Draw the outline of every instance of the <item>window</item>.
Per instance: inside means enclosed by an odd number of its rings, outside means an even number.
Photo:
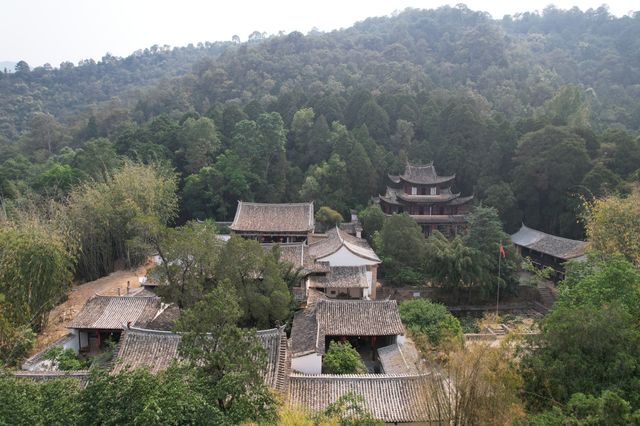
[[[411,195],[417,195],[417,187],[413,186],[411,188]]]
[[[437,195],[437,188],[435,187],[431,187],[430,190],[430,195]]]

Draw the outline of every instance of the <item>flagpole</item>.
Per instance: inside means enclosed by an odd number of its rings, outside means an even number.
[[[500,282],[501,268],[501,264],[502,250],[500,250],[498,252],[499,265],[498,263],[498,274],[497,289],[496,310],[496,316],[500,315],[499,314],[499,300]],[[500,248],[502,249],[502,242],[500,242]]]

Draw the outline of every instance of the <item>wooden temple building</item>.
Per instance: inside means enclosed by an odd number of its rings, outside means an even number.
[[[234,219],[229,228],[233,234],[239,235],[245,238],[255,239],[261,243],[299,243],[307,241],[310,235],[314,233],[315,226],[313,202],[303,203],[290,203],[280,204],[256,203],[239,201]]]
[[[407,213],[420,225],[425,235],[430,235],[433,231],[437,230],[447,236],[453,236],[465,229],[467,222],[466,215],[470,209],[473,196],[463,196],[459,193],[454,193],[451,188],[455,179],[455,175],[443,176],[438,175],[433,163],[422,165],[407,163],[403,174],[397,176],[390,175],[385,195],[380,195],[377,199],[383,212],[389,215],[397,213]]]
[[[530,258],[531,262],[536,266],[540,268],[549,267],[553,269],[554,273],[551,278],[555,283],[564,279],[564,263],[570,260],[585,260],[588,243],[584,241],[567,239],[530,228],[522,224],[521,228],[511,236],[512,241],[521,256]]]

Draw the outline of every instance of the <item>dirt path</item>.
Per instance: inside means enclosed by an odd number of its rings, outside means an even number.
[[[114,272],[107,276],[94,281],[75,286],[68,294],[68,300],[55,307],[49,314],[47,327],[37,336],[36,346],[34,349],[34,353],[42,349],[56,340],[66,335],[68,332],[67,326],[82,308],[88,299],[97,293],[105,295],[118,295],[118,288],[123,296],[127,291],[127,282],[130,282],[130,288],[136,288],[140,287],[138,277],[144,276],[149,265],[145,265],[133,270],[121,270]]]

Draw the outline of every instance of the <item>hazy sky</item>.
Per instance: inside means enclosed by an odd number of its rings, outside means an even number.
[[[442,0],[325,0],[305,1],[283,0],[242,1],[186,0],[169,1],[165,0],[0,0],[0,61],[26,60],[32,67],[48,62],[55,66],[66,59],[76,63],[81,59],[92,58],[99,60],[107,51],[116,56],[126,56],[138,49],[158,45],[182,46],[187,44],[208,41],[229,40],[236,33],[244,42],[250,33],[256,30],[270,34],[283,30],[287,33],[296,30],[306,33],[314,27],[324,31],[348,27],[368,17],[388,15],[395,11],[408,7],[429,9],[448,4],[465,3],[471,9],[489,12],[496,19],[504,15],[527,11],[541,10],[550,3],[566,10],[576,5],[583,10],[599,7],[603,0],[523,0],[519,1],[489,0],[446,1]],[[609,0],[610,13],[619,16],[640,9],[637,0]]]

